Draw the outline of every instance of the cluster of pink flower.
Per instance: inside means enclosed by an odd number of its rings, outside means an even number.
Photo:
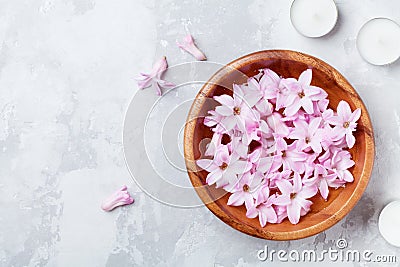
[[[246,216],[250,218],[259,217],[260,224],[264,227],[267,223],[279,223],[287,217],[292,224],[297,224],[301,216],[308,213],[312,204],[311,198],[318,193],[327,201],[330,188],[338,188],[354,180],[349,169],[355,164],[347,148],[352,148],[355,143],[354,133],[362,111],[358,109],[352,112],[348,103],[340,100],[336,113],[328,107],[327,93],[323,89],[311,85],[312,75],[311,69],[305,70],[297,80],[293,78],[282,78],[270,69],[263,69],[258,76],[250,78],[246,84],[233,86],[233,96],[227,95],[214,96],[214,100],[221,104],[209,112],[209,116],[204,119],[204,124],[212,129],[214,134],[205,152],[206,158],[197,160],[197,165],[208,172],[206,182],[232,193],[229,198],[228,205],[239,206],[244,204],[247,211]]]
[[[157,95],[162,96],[162,88],[169,89],[174,88],[176,85],[173,83],[162,79],[162,76],[167,69],[168,65],[167,60],[165,56],[164,56],[154,64],[152,70],[149,74],[145,73],[140,73],[140,75],[136,78],[139,89],[144,89],[150,87],[155,87]],[[181,49],[189,53],[194,56],[197,60],[201,61],[207,59],[203,52],[197,47],[192,36],[188,33],[181,42],[177,42],[177,46]]]

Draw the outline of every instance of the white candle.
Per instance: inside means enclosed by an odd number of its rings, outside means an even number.
[[[290,11],[290,15],[291,21],[295,29],[301,34],[307,37],[320,37],[330,32],[334,27],[337,21],[338,15],[338,11],[335,2],[332,0],[294,0],[291,7]]]
[[[364,24],[360,30],[357,37],[357,48],[362,57],[368,62],[375,65],[383,65],[392,63],[400,57],[400,26],[392,20],[385,18],[375,18]]]
[[[383,237],[391,244],[395,246],[400,247],[400,233],[399,229],[400,223],[400,201],[393,201],[386,206],[381,212],[379,216],[379,230]]]

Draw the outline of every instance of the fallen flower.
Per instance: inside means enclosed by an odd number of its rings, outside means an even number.
[[[198,60],[200,61],[205,60],[207,59],[205,55],[203,53],[195,44],[193,38],[189,33],[187,36],[185,36],[182,42],[182,43],[177,42],[178,47],[186,51],[192,55]]]
[[[101,208],[105,211],[110,211],[119,206],[132,204],[135,200],[132,198],[127,190],[127,186],[125,184],[121,189],[117,191],[110,196],[102,203]]]
[[[150,74],[142,73],[140,73],[139,77],[136,78],[139,89],[143,89],[152,86],[154,86],[158,95],[161,96],[162,94],[161,88],[165,88],[167,89],[172,88],[176,86],[175,84],[161,79],[162,74],[164,73],[168,66],[168,64],[165,56],[155,63]]]

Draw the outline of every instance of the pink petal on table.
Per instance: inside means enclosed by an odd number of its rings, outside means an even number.
[[[119,206],[128,205],[133,203],[134,199],[132,198],[127,190],[127,186],[125,184],[121,189],[117,191],[110,196],[102,203],[101,208],[105,211],[110,211]]]
[[[152,70],[150,74],[140,73],[140,74],[136,79],[139,89],[143,89],[151,86],[155,87],[157,95],[161,96],[162,93],[161,88],[165,88],[167,89],[175,87],[175,84],[170,82],[165,81],[161,79],[162,74],[165,72],[168,66],[167,61],[165,56],[164,56],[154,64]]]
[[[178,47],[184,50],[192,55],[198,60],[205,60],[207,59],[203,52],[195,45],[193,38],[189,33],[187,36],[185,36],[181,43],[177,42]]]

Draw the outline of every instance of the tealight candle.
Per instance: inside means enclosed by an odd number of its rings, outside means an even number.
[[[392,63],[400,57],[400,26],[392,20],[385,18],[375,18],[364,24],[360,30],[357,37],[357,47],[360,54],[367,62],[376,65],[383,65]]]
[[[325,35],[331,31],[334,27],[337,21],[338,15],[338,11],[335,2],[332,0],[294,0],[291,7],[290,11],[290,15],[291,21],[295,29],[301,34],[307,37],[320,37]]]
[[[386,206],[381,212],[379,216],[379,230],[383,237],[391,244],[395,246],[400,247],[400,233],[399,229],[400,221],[400,201],[393,201]]]

